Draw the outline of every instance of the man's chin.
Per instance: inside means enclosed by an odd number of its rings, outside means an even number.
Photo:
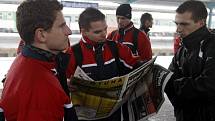
[[[189,35],[180,35],[180,38],[184,38],[188,36]]]
[[[98,41],[100,43],[101,42],[105,42],[106,40],[107,39],[103,39]]]
[[[184,38],[186,36],[184,34],[178,33],[177,32],[177,36],[180,38]]]
[[[123,29],[125,27],[123,25],[119,25],[118,27],[119,29]]]

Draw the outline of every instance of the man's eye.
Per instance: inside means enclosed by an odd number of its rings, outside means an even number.
[[[184,26],[189,25],[189,23],[179,23]]]
[[[179,23],[175,22],[176,25],[180,25],[185,26],[190,25],[190,23],[184,22]]]
[[[102,31],[95,31],[92,33],[98,34]]]

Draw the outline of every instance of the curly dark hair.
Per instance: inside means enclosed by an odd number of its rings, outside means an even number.
[[[33,43],[35,34],[35,30],[38,28],[42,28],[47,31],[48,31],[51,29],[56,18],[57,12],[62,10],[63,9],[63,5],[61,4],[56,0],[27,0],[23,2],[22,2],[17,9],[16,16],[16,23],[17,29],[19,33],[21,38],[25,41],[26,44],[30,44]]]

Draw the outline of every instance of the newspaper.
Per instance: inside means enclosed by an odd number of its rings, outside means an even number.
[[[158,112],[165,99],[164,96],[164,89],[168,81],[171,77],[172,76],[172,72],[171,72],[165,68],[159,65],[154,65],[152,69],[140,80],[136,84],[134,91],[130,97],[128,101],[128,107],[129,117],[129,121],[141,121],[146,119],[150,117]],[[152,73],[156,71],[159,73]]]
[[[71,80],[72,84],[77,87],[76,91],[71,93],[72,102],[75,107],[77,115],[79,120],[94,120],[104,118],[109,116],[113,113],[119,108],[126,102],[128,102],[129,120],[132,121],[137,121],[147,117],[153,113],[157,112],[162,104],[164,99],[162,89],[160,89],[163,82],[159,82],[160,86],[152,86],[159,83],[153,83],[152,78],[153,74],[152,73],[152,69],[154,66],[155,57],[138,68],[126,75],[105,80],[95,81],[89,77],[87,75],[80,67],[77,67],[74,76]],[[141,107],[145,109],[145,112],[139,109],[137,107]],[[149,98],[147,98],[151,96],[150,100],[152,104],[149,104]],[[140,103],[143,104],[144,105],[140,105]]]

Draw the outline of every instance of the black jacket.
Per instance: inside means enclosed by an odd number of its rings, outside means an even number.
[[[182,41],[182,45],[178,51],[175,55],[169,68],[174,73],[172,77],[167,84],[165,91],[167,95],[174,107],[175,116],[177,121],[215,121],[215,35],[211,34],[205,26],[185,37]]]

